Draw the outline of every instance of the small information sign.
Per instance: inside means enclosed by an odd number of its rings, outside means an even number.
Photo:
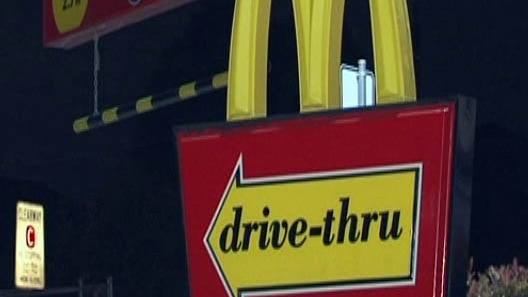
[[[43,205],[19,201],[16,208],[16,233],[15,278],[15,287],[22,289],[44,289],[45,285],[45,265],[44,242],[44,210]]]

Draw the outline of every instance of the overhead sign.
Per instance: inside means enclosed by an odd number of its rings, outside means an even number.
[[[16,229],[15,274],[15,287],[23,289],[44,289],[45,285],[45,269],[44,238],[44,210],[43,205],[19,201],[16,208]]]
[[[93,39],[95,35],[101,36],[132,24],[191,2],[196,0],[122,0],[115,1],[100,0],[43,0],[44,18],[44,44],[51,47],[68,48],[76,46]]]
[[[372,110],[325,113],[271,121],[265,120],[212,127],[180,128],[176,137],[180,164],[191,290],[192,297],[222,296],[446,296],[446,291],[456,293],[456,278],[448,282],[448,272],[466,273],[452,261],[461,257],[466,261],[468,215],[452,221],[451,206],[461,211],[469,207],[467,193],[452,195],[451,187],[461,180],[456,164],[460,162],[458,140],[465,138],[465,154],[471,151],[474,105],[468,100],[427,105],[410,105]],[[457,111],[462,106],[467,109],[463,115]],[[448,249],[459,249],[455,255]]]

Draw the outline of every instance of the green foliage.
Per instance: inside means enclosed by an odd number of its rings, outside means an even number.
[[[475,274],[472,270],[472,260],[470,263],[470,270],[468,273],[468,283],[469,289],[466,297],[528,297],[528,270],[526,267],[519,265],[515,258],[512,263],[507,265],[503,265],[499,267],[491,266],[483,273]]]

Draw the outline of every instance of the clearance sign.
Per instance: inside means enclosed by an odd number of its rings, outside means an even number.
[[[202,126],[178,129],[176,136],[180,164],[191,290],[192,297],[219,296],[446,296],[464,288],[464,266],[468,256],[464,252],[468,242],[469,199],[467,166],[471,167],[472,134],[475,106],[472,100],[460,99],[428,104],[411,104],[357,111],[337,111],[297,116],[290,119],[258,120],[224,124],[206,128]],[[462,275],[458,284],[457,272]],[[464,189],[453,192],[453,188]]]
[[[45,263],[44,222],[44,210],[43,205],[21,201],[17,201],[16,214],[15,269],[15,287],[22,289],[44,289],[45,285]]]

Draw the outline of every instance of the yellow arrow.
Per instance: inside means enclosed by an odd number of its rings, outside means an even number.
[[[417,222],[420,198],[421,164],[409,164],[363,169],[356,169],[297,175],[256,178],[244,178],[242,162],[240,158],[204,239],[205,244],[230,297],[241,296],[254,292],[296,292],[338,290],[369,286],[390,286],[396,283],[414,284],[417,235]]]

